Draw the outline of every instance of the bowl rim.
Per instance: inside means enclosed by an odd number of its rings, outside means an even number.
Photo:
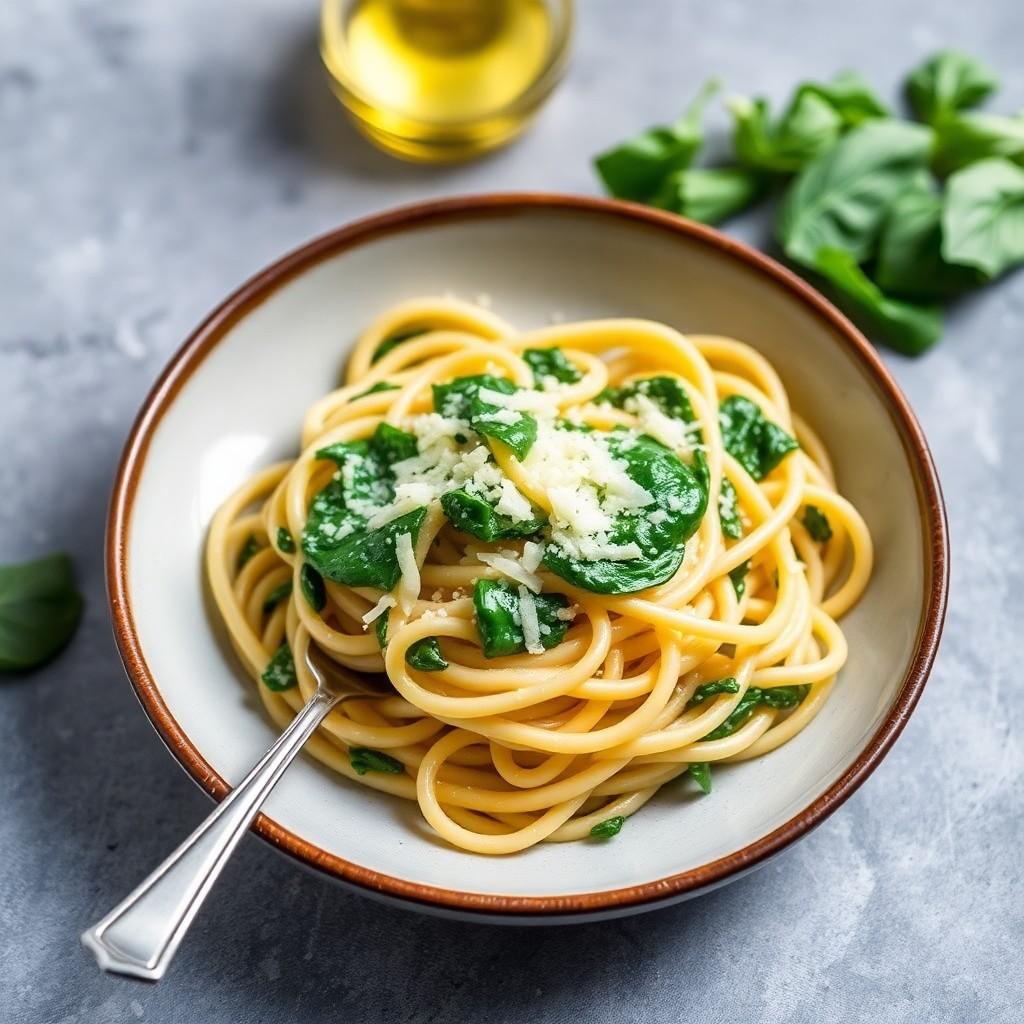
[[[137,698],[166,746],[196,783],[218,802],[231,791],[173,718],[148,667],[135,626],[128,577],[129,537],[134,500],[152,436],[183,385],[231,328],[290,279],[330,257],[373,240],[423,226],[528,213],[565,213],[596,216],[645,226],[713,248],[745,264],[810,309],[832,329],[874,382],[900,435],[914,473],[919,512],[924,526],[924,608],[913,653],[894,705],[853,762],[827,790],[782,825],[727,856],[666,877],[628,887],[563,895],[527,896],[469,892],[405,880],[350,862],[313,844],[260,813],[251,827],[258,835],[307,866],[376,895],[468,916],[491,915],[525,918],[582,917],[647,908],[674,901],[718,885],[766,860],[814,828],[851,796],[879,764],[904,727],[920,697],[935,657],[945,616],[949,566],[948,528],[940,484],[927,443],[909,404],[871,345],[855,326],[814,288],[772,258],[707,226],[654,209],[620,201],[552,193],[506,192],[428,200],[366,217],[312,239],[261,270],[230,294],[193,332],[171,358],[147,396],[133,424],[117,470],[108,514],[105,555],[108,597],[116,644]]]

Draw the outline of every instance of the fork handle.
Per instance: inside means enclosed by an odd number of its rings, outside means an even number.
[[[155,982],[163,976],[180,942],[230,856],[280,776],[340,697],[320,688],[241,783],[177,849],[125,899],[80,937],[83,944],[91,951],[102,969]]]

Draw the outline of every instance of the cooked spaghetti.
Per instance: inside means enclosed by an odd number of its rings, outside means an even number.
[[[520,333],[489,310],[450,298],[412,300],[386,312],[362,335],[349,361],[344,383],[306,413],[299,458],[263,469],[223,505],[210,526],[207,556],[209,582],[232,642],[276,724],[284,728],[316,688],[304,659],[311,643],[356,672],[387,673],[395,695],[346,703],[331,713],[307,747],[313,756],[351,780],[417,803],[435,832],[457,847],[486,854],[508,854],[541,842],[611,836],[667,783],[711,789],[712,765],[764,756],[808,726],[828,698],[848,650],[837,620],[857,601],[871,574],[872,542],[861,516],[838,492],[825,446],[795,413],[772,365],[745,343],[719,336],[686,336],[660,323],[625,318],[566,324]]]

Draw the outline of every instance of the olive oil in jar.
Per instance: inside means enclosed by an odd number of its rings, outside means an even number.
[[[506,141],[523,129],[556,82],[564,64],[571,21],[571,0],[350,0],[324,0],[322,24],[322,55],[336,92],[359,128],[383,148],[412,160],[439,161],[469,158]]]

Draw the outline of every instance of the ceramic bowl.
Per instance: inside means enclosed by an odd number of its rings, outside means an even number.
[[[613,847],[589,842],[541,845],[514,856],[488,858],[456,850],[435,839],[414,806],[348,782],[301,756],[274,790],[254,830],[297,861],[350,885],[415,907],[503,921],[547,922],[630,913],[677,901],[735,878],[782,850],[832,813],[873,771],[898,735],[921,694],[939,640],[947,587],[947,535],[938,479],[922,433],[904,398],[867,340],[817,292],[777,263],[715,231],[650,209],[591,199],[529,194],[483,196],[426,203],[369,218],[316,239],[263,271],[230,296],[181,347],[145,402],[126,447],[114,490],[107,543],[110,600],[117,641],[137,696],[171,752],[210,795],[219,800],[275,739],[275,730],[225,644],[205,596],[201,557],[207,525],[220,502],[254,470],[295,452],[304,409],[336,383],[355,336],[381,309],[411,296],[450,291],[462,297],[489,296],[495,310],[521,328],[544,324],[555,318],[648,317],[687,331],[729,334],[754,344],[778,369],[797,409],[820,433],[833,455],[841,489],[865,515],[876,545],[875,574],[860,604],[843,622],[851,653],[833,695],[812,726],[769,756],[720,771],[712,797],[692,800],[671,786],[633,818]]]

